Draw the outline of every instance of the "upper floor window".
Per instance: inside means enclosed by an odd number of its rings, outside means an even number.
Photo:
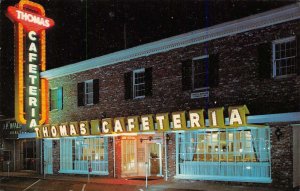
[[[195,91],[208,88],[209,87],[215,87],[218,83],[218,55],[216,54],[212,54],[210,55],[206,55],[183,61],[182,62],[182,89],[185,90],[191,90]]]
[[[205,56],[194,58],[192,60],[192,88],[193,90],[197,90],[203,88],[208,87],[208,80],[207,76],[208,69],[207,71],[208,65],[208,57],[207,55]]]
[[[58,87],[56,88],[50,89],[50,109],[51,111],[56,110],[62,110],[63,106],[63,89],[62,87]]]
[[[143,67],[142,69],[136,70],[133,71],[133,94],[134,98],[141,98],[145,97],[145,70]]]
[[[89,80],[79,83],[78,84],[78,106],[91,105],[95,104],[99,102],[99,79],[92,79],[94,80]]]
[[[85,81],[84,85],[85,85],[84,89],[85,93],[85,105],[88,105],[93,104],[93,80],[87,80],[89,81]]]
[[[273,41],[272,45],[273,49],[273,77],[286,76],[297,73],[297,50],[296,37],[294,36],[290,37]]]
[[[125,99],[139,98],[143,98],[146,96],[151,96],[152,94],[152,68],[141,68],[143,69],[138,69],[124,74],[125,90]]]

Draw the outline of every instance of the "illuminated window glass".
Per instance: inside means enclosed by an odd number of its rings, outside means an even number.
[[[296,63],[297,53],[296,38],[294,37],[288,37],[290,38],[280,39],[273,42],[273,77],[280,76],[285,76],[297,73],[296,68],[297,70],[297,61]]]
[[[62,87],[60,87],[56,88],[50,89],[50,108],[51,112],[53,110],[61,110],[63,107],[63,91]]]
[[[137,164],[136,147],[136,140],[134,139],[130,140],[122,140],[121,148],[122,150],[122,173],[133,173],[137,171]]]
[[[270,180],[271,176],[270,149],[270,132],[269,128],[254,128],[246,129],[231,129],[190,132],[181,133],[177,134],[176,148],[177,158],[177,175],[187,176],[188,175],[196,179],[198,178],[205,179],[205,177],[210,179],[221,180],[228,177],[235,177],[241,180],[244,178],[246,179],[250,177],[262,182]]]
[[[69,138],[64,138],[60,139],[60,155],[61,153],[60,162],[60,171],[64,173],[70,173],[87,174],[89,166],[91,166],[93,174],[108,174],[108,146],[107,137],[100,137],[86,138],[78,137],[73,139]]]

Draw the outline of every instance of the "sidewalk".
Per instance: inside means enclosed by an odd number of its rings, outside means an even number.
[[[175,182],[173,181],[166,181],[163,179],[157,179],[153,180],[148,180],[148,190],[155,191],[197,191],[195,190],[202,191],[283,191],[280,189],[266,187],[242,186],[232,185],[225,182],[224,183],[220,182],[217,183],[213,182],[199,181],[195,181],[189,180],[191,181],[180,180]],[[95,176],[91,176],[89,181],[90,183],[99,184],[127,185],[133,185],[140,186],[145,188],[145,180],[138,180],[118,179],[103,177]],[[73,181],[84,182],[88,182],[87,175],[46,175],[46,179],[60,180]],[[41,179],[45,176],[30,172],[10,172],[10,177],[24,177]],[[0,172],[0,177],[7,177],[7,172]]]

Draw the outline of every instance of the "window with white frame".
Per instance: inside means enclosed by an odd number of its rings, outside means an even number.
[[[206,56],[196,57],[198,58],[193,58],[192,63],[192,89],[195,90],[203,88],[208,87],[208,55],[204,55]]]
[[[134,70],[133,73],[133,97],[136,98],[141,98],[145,97],[145,70],[143,67],[142,69]]]
[[[296,72],[297,66],[296,67],[297,50],[296,39],[294,35],[293,37],[290,37],[273,41],[273,77],[286,76],[298,73]]]
[[[152,96],[152,67],[148,67],[150,68],[144,68],[138,69],[124,73],[124,84],[125,92],[124,96],[127,101],[129,99],[144,98],[148,96]]]
[[[56,110],[61,110],[63,107],[63,96],[62,87],[58,87],[56,88],[50,89],[50,109],[51,111]]]
[[[122,140],[121,145],[122,156],[121,160],[122,164],[122,173],[125,174],[132,173],[136,173],[137,171],[137,159],[136,148],[137,146],[136,139],[128,139],[126,140]]]
[[[76,138],[60,138],[60,173],[68,173],[87,174],[90,165],[92,169],[92,174],[97,174],[108,175],[108,137],[98,137],[86,138],[78,137]]]
[[[267,182],[271,180],[270,145],[270,128],[243,128],[241,129],[230,129],[208,130],[180,133],[177,134],[176,149],[176,173],[179,178],[189,177],[205,179],[205,177],[211,180],[226,180],[247,181],[249,178],[254,179],[259,182]]]
[[[77,84],[78,96],[78,106],[83,106],[97,104],[99,101],[99,79],[91,79],[93,80],[88,80]]]
[[[88,105],[93,104],[93,80],[87,80],[89,81],[85,81],[84,84],[85,99],[84,99],[85,101],[85,105]]]

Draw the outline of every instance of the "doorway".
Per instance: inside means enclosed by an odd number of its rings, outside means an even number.
[[[28,170],[37,171],[37,167],[38,163],[37,158],[37,147],[36,140],[24,140],[23,143],[23,162],[23,170]]]
[[[162,176],[162,136],[158,135],[153,136],[145,135],[139,135],[137,136],[126,136],[121,137],[121,168],[122,170],[121,175],[122,177],[143,176]]]
[[[162,144],[160,143],[156,143],[148,142],[146,145],[146,157],[148,157],[148,172],[147,174],[151,176],[162,176],[162,159],[161,155],[162,151]]]

